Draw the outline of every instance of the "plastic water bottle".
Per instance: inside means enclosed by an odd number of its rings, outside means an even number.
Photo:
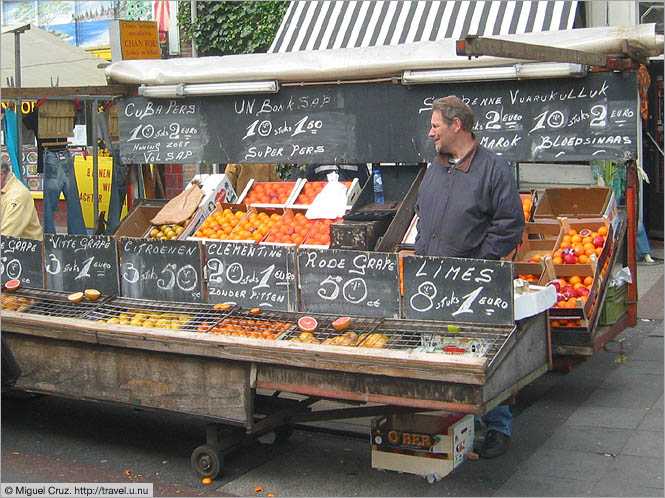
[[[373,172],[373,177],[374,199],[375,203],[379,205],[384,204],[385,201],[383,183],[380,169],[375,169]]]

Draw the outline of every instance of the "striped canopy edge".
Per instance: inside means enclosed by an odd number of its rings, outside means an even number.
[[[404,44],[414,42],[464,38],[469,35],[490,36],[573,29],[578,2],[562,0],[550,1],[453,1],[389,0],[379,1],[357,0],[309,0],[291,2],[269,51],[273,53]]]

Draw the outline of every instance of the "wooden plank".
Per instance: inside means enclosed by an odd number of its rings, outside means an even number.
[[[72,318],[59,318],[57,324],[49,317],[13,312],[3,312],[3,330],[47,337],[59,337],[64,334],[73,341],[82,336],[89,342],[93,336],[98,343],[123,347],[265,363],[270,363],[365,374],[377,374],[399,377],[415,378],[482,385],[485,380],[485,358],[380,349],[350,348],[282,341],[268,341],[221,335],[114,325]]]
[[[260,365],[257,378],[257,388],[275,390],[328,398],[425,408],[437,410],[458,411],[469,413],[478,413],[482,411],[481,402],[481,387],[466,384],[418,379],[395,378],[379,375],[356,375],[344,372],[329,372],[318,370],[272,365]]]
[[[3,99],[13,99],[17,98],[30,99],[36,99],[54,97],[94,96],[98,97],[107,96],[121,96],[130,94],[130,88],[125,85],[107,85],[103,86],[60,87],[10,88],[2,88],[2,95]]]
[[[53,339],[2,332],[23,372],[16,386],[18,388],[74,397],[90,398],[105,401],[113,401],[198,415],[216,417],[250,426],[250,391],[248,385],[248,365],[244,363],[181,355],[176,355]]]

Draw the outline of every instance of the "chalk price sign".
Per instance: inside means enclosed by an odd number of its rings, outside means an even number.
[[[298,249],[301,300],[303,309],[308,311],[326,313],[336,313],[342,315],[351,315],[399,318],[400,300],[397,255],[392,253],[338,250]]]
[[[198,242],[170,240],[149,240],[122,238],[120,243],[122,248],[120,270],[122,295],[126,297],[181,302],[203,302],[202,288],[203,284],[200,246]]]
[[[44,267],[46,274],[46,289],[72,291],[81,291],[88,288],[98,289],[103,295],[117,295],[119,290],[117,274],[118,268],[117,248],[115,240],[111,237],[105,236],[93,236],[71,235],[45,234],[44,243]]]
[[[261,245],[249,243],[215,242],[206,242],[205,246],[208,298],[209,303],[225,302],[247,307],[258,307],[286,311],[295,311],[296,307],[295,249],[282,246]]]
[[[474,323],[509,324],[514,321],[513,310],[512,265],[508,262],[468,259],[413,256],[408,256],[403,258],[404,298],[404,318],[413,319],[451,321]]]
[[[7,236],[3,235],[0,241],[0,272],[3,284],[9,280],[18,279],[23,285],[36,288],[43,288],[43,266],[42,259],[43,249],[42,242],[37,240]]]

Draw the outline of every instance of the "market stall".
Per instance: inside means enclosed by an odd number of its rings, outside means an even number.
[[[263,66],[251,65],[256,75],[236,74],[233,82],[190,69],[187,77],[168,73],[182,61],[114,65],[108,73],[122,83],[143,83],[138,96],[119,98],[120,157],[123,163],[224,162],[382,163],[386,203],[374,203],[371,183],[356,191],[348,184],[343,220],[306,220],[305,181],[287,185],[253,183],[233,201],[201,205],[183,226],[145,224],[132,226],[132,237],[52,236],[40,244],[3,239],[3,252],[15,249],[18,266],[3,266],[2,278],[23,281],[17,289],[3,294],[3,334],[25,373],[16,385],[25,390],[183,412],[242,428],[251,436],[304,420],[431,410],[484,414],[550,368],[553,352],[590,354],[619,331],[598,334],[596,320],[607,285],[607,268],[612,268],[634,213],[623,214],[608,198],[593,210],[551,211],[546,217],[556,228],[551,251],[559,250],[575,219],[602,236],[590,259],[556,264],[552,255],[523,263],[414,256],[409,254],[414,202],[423,167],[433,153],[427,135],[432,99],[456,92],[476,110],[479,142],[511,161],[585,161],[593,157],[630,159],[637,156],[638,109],[635,72],[596,72],[534,80],[419,84],[401,72],[433,67],[437,60],[378,69],[380,58],[368,57],[368,49],[349,51],[368,60],[369,81],[313,81],[333,74],[325,71],[308,82],[292,83],[305,69],[285,65],[285,78],[267,85],[240,88],[232,84],[257,77]],[[557,300],[550,279],[585,275],[589,295],[570,295],[571,327],[553,327],[546,310]],[[202,475],[217,476],[227,446],[213,425],[206,444],[191,456],[195,470]],[[311,405],[323,398],[377,403],[382,406],[310,414]],[[538,214],[547,192],[529,192],[533,207],[528,216]],[[21,270],[27,257],[42,264],[29,275]],[[305,395],[304,401],[281,400],[279,392]],[[519,274],[537,275],[534,282],[513,279]],[[291,242],[281,239],[280,224],[287,230]],[[308,242],[317,225],[325,230]],[[82,294],[83,289],[99,289],[99,293]],[[592,198],[607,189],[593,189]]]

